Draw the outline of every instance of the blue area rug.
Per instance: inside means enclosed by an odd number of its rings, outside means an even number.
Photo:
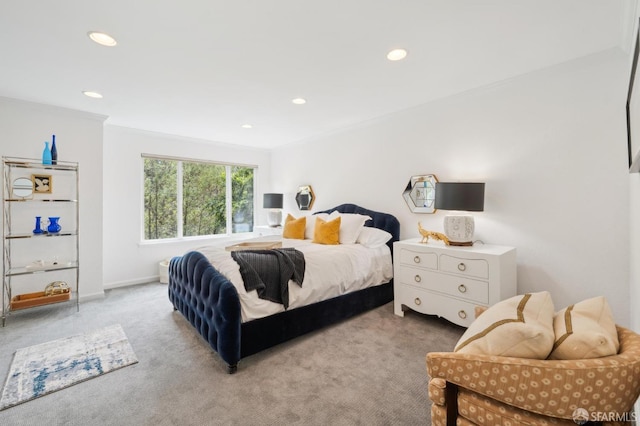
[[[22,403],[112,371],[139,362],[121,326],[115,325],[80,335],[64,338],[17,350],[14,357],[0,400],[0,410]]]

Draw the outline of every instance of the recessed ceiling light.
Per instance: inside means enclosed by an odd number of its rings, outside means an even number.
[[[306,100],[303,98],[294,98],[293,100],[292,98],[292,103],[299,105],[302,105],[306,103]]]
[[[107,34],[101,32],[91,31],[87,33],[90,39],[99,44],[104,46],[111,47],[116,46],[117,42],[114,38]]]
[[[404,59],[407,55],[407,51],[404,49],[395,49],[390,51],[387,55],[387,59],[391,61],[396,61]]]
[[[240,127],[247,129],[251,129],[253,126],[250,124],[244,124]]]
[[[103,95],[97,92],[93,91],[83,91],[82,93],[86,96],[98,99],[103,98]]]

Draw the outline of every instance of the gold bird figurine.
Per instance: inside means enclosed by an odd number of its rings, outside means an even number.
[[[419,221],[418,226],[419,233],[423,236],[422,237],[421,243],[428,243],[429,238],[433,238],[435,240],[439,240],[443,241],[445,245],[450,245],[448,238],[443,234],[438,232],[426,230],[427,229],[422,228],[421,224]]]

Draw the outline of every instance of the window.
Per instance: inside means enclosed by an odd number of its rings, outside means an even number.
[[[144,169],[144,240],[150,240],[247,232],[253,231],[254,189],[254,167],[161,158],[143,157]]]

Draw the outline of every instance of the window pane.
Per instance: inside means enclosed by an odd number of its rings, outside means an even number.
[[[145,211],[144,215],[145,239],[150,239],[173,238],[177,237],[177,161],[144,158],[144,207]]]
[[[226,175],[224,166],[203,163],[183,162],[183,236],[192,236],[222,234],[226,233]]]
[[[233,233],[246,232],[251,232],[253,229],[253,197],[254,169],[245,167],[231,166],[232,182],[232,213]]]

